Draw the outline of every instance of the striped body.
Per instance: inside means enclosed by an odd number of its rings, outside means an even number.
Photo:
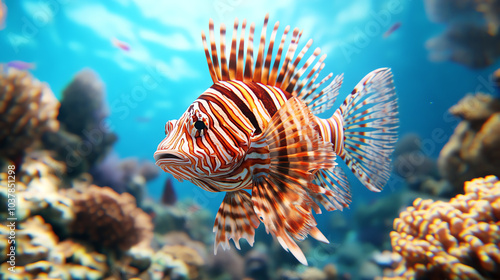
[[[203,118],[210,126],[203,138],[195,133],[189,133],[189,125],[185,124],[186,131],[183,135],[181,131],[163,140],[159,147],[169,147],[173,150],[182,150],[190,156],[190,166],[194,166],[197,170],[192,170],[182,165],[177,165],[165,167],[165,171],[172,174],[178,179],[189,180],[205,190],[213,192],[222,191],[232,191],[251,188],[253,177],[267,172],[269,168],[269,151],[256,145],[251,145],[251,140],[259,138],[273,116],[292,95],[276,87],[253,82],[229,81],[221,81],[214,84],[195,100],[188,110],[179,121],[188,121],[195,122],[198,118]],[[323,119],[316,117],[310,125],[315,128],[324,141],[332,143],[337,154],[342,154],[343,136],[342,117],[338,109],[333,118]]]

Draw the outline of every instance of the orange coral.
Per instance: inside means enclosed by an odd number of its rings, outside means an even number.
[[[73,199],[76,221],[73,225],[73,231],[78,235],[83,235],[87,237],[92,241],[112,248],[116,247],[124,251],[128,250],[131,246],[144,242],[148,244],[151,242],[153,235],[152,231],[153,227],[150,216],[136,206],[135,200],[133,196],[127,193],[119,194],[110,188],[92,185],[82,193],[72,189],[67,191],[67,195]]]
[[[394,220],[394,230],[391,234],[393,251],[403,257],[394,272],[395,276],[383,278],[387,279],[500,279],[500,252],[499,248],[500,240],[500,181],[494,176],[475,179],[465,184],[465,194],[456,196],[448,202],[418,199]]]

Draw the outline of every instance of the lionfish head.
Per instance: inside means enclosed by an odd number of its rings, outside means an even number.
[[[166,137],[159,144],[154,156],[157,165],[162,168],[165,172],[170,173],[179,180],[188,180],[219,176],[229,173],[241,163],[248,148],[249,136],[242,131],[238,125],[233,124],[234,120],[211,102],[204,100],[199,97],[178,120],[168,121],[165,126]]]

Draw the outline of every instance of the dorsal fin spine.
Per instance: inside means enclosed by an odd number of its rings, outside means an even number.
[[[207,43],[205,33],[206,32],[202,31],[202,39],[208,66],[210,74],[211,77],[213,82],[216,83],[218,80],[213,66],[211,57],[209,52]]]
[[[299,97],[303,99],[307,97],[312,93],[311,88],[314,84],[325,64],[323,62],[326,57],[326,54],[320,57],[320,58],[313,68],[308,76],[308,77],[314,73],[315,73],[314,76],[303,91],[300,93]]]
[[[296,96],[298,92],[300,92],[303,87],[314,73],[313,71],[314,67],[313,68],[305,78],[304,77],[302,81],[297,87],[296,84],[298,80],[312,63],[320,53],[320,49],[318,47],[305,63],[302,68],[298,71],[297,72],[292,79],[288,87],[291,88],[290,90],[294,89],[292,93],[292,95]]]
[[[221,80],[221,76],[220,72],[218,55],[217,52],[217,48],[215,43],[214,30],[214,24],[213,20],[209,20],[209,35],[211,44],[211,50],[212,60],[214,67],[215,74],[218,80]]]
[[[220,38],[221,66],[221,72],[222,80],[229,80],[229,73],[227,64],[226,51],[226,44],[225,38],[226,32],[226,28],[225,24],[221,24],[220,29]]]
[[[251,22],[248,40],[247,52],[246,57],[246,62],[244,74],[244,81],[247,82],[251,82],[253,79],[253,42],[254,36],[255,24]]]
[[[318,71],[315,76],[311,82],[308,86],[308,88],[310,88],[303,97],[303,99],[307,98],[322,84],[324,79],[323,78],[322,82],[314,84],[315,81],[319,75],[319,72],[324,68],[325,64],[323,63],[322,62]]]
[[[329,75],[328,75],[323,79],[322,80],[317,86],[315,89],[330,79],[333,75],[333,73],[329,73]],[[314,102],[316,100],[321,97],[321,96],[325,91],[328,87],[324,88],[320,93],[321,94],[317,94],[312,100]]]
[[[265,62],[265,64],[262,77],[262,83],[267,84],[268,84],[269,79],[269,75],[272,59],[273,48],[275,41],[277,33],[277,31],[279,27],[279,21],[275,23],[272,34],[271,33],[270,43],[268,48],[266,57]]]
[[[303,48],[298,55],[294,61],[294,62],[290,70],[285,78],[285,82],[283,86],[284,88],[285,86],[288,92],[293,92],[296,82],[301,76],[309,66],[312,62],[317,57],[318,53],[316,51],[320,48],[317,48],[313,54],[314,55],[311,55],[303,66],[299,71],[295,72],[295,70],[297,66],[300,62],[304,55],[308,50],[312,44],[313,40],[311,39],[310,39]]]
[[[257,57],[255,61],[253,55],[254,46],[255,24],[250,22],[248,38],[245,38],[247,21],[243,19],[240,32],[238,35],[239,21],[235,18],[228,62],[225,42],[226,34],[226,26],[220,25],[220,55],[218,54],[215,42],[213,19],[209,23],[210,52],[206,39],[205,33],[201,32],[210,74],[213,82],[234,80],[245,82],[257,82],[270,86],[276,87],[294,96],[301,98],[310,108],[315,107],[314,113],[322,112],[330,108],[333,103],[330,97],[338,94],[339,84],[325,87],[321,92],[315,91],[333,75],[328,76],[319,83],[315,83],[324,66],[325,55],[320,56],[321,50],[318,48],[303,61],[313,42],[310,38],[295,57],[300,39],[303,33],[297,28],[293,29],[291,38],[285,53],[284,51],[290,26],[285,27],[276,53],[273,59],[273,52],[277,34],[279,22],[275,23],[266,52],[266,32],[270,14],[266,14],[261,33]],[[313,65],[312,69],[308,70]]]
[[[267,29],[267,26],[269,18],[269,14],[266,14],[266,15],[261,33],[261,34],[258,53],[257,59],[255,63],[255,68],[254,72],[253,79],[256,82],[260,82],[262,79],[262,68],[265,45]]]
[[[239,19],[235,18],[232,36],[231,50],[230,54],[229,69],[229,74],[230,80],[232,80],[236,79],[236,68],[237,62],[236,64],[237,44],[237,36],[238,24],[238,20]]]
[[[245,35],[246,23],[246,19],[243,19],[241,32],[239,45],[238,52],[237,63],[236,80],[243,81],[243,71],[244,67],[243,60],[244,55]]]
[[[294,28],[291,42],[288,48],[287,52],[285,56],[285,60],[283,63],[276,82],[275,86],[282,88],[282,89],[287,87],[282,87],[282,86],[285,76],[290,69],[289,65],[295,53],[300,37],[299,33],[300,33],[298,28]]]
[[[276,57],[274,63],[269,79],[268,84],[274,86],[276,85],[276,80],[278,72],[279,65],[281,61],[281,58],[286,38],[290,29],[290,26],[286,26],[286,27],[283,34],[281,38],[281,40]]]

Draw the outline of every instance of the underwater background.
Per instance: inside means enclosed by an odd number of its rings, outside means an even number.
[[[0,241],[1,279],[241,279],[410,279],[453,279],[500,279],[500,196],[498,178],[489,175],[500,176],[500,31],[500,1],[393,0],[313,1],[244,1],[240,0],[188,1],[118,0],[110,1],[39,0],[4,0],[0,17],[0,113],[1,203],[2,235],[13,236],[7,218],[15,217],[15,272],[9,269],[10,238]],[[323,75],[344,73],[344,80],[336,105],[321,117],[329,117],[363,76],[378,67],[392,68],[398,99],[400,123],[391,179],[381,193],[371,193],[349,173],[353,196],[349,209],[315,215],[318,227],[331,242],[325,245],[309,238],[299,243],[309,261],[309,267],[301,265],[260,227],[256,231],[256,244],[252,247],[242,241],[242,250],[231,249],[213,254],[213,222],[224,193],[207,193],[189,182],[179,182],[154,165],[153,153],[165,135],[165,122],[180,117],[191,103],[212,84],[200,35],[203,29],[207,33],[209,19],[214,19],[216,31],[222,22],[230,27],[236,17],[255,23],[258,37],[267,12],[271,22],[280,21],[280,32],[288,25],[303,30],[300,49],[310,37],[327,56]],[[15,166],[15,205],[9,202],[11,166]],[[468,188],[464,190],[464,183],[480,176]]]

